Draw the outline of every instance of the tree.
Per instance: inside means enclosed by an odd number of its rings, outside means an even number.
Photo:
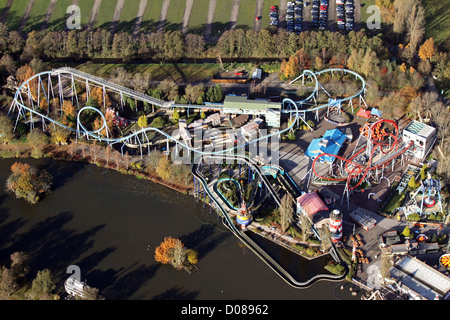
[[[62,107],[63,116],[62,119],[62,123],[70,128],[74,128],[75,127],[76,119],[75,115],[76,111],[75,108],[70,100],[64,100]]]
[[[63,127],[58,125],[52,125],[49,127],[50,135],[50,139],[52,143],[60,145],[66,145],[67,143],[68,138],[70,134],[70,131]]]
[[[202,84],[198,85],[194,85],[188,84],[185,89],[185,97],[188,102],[199,104],[203,104],[204,94],[204,85]],[[201,103],[199,103],[200,101],[201,99]]]
[[[307,215],[303,213],[301,213],[299,217],[299,224],[302,231],[302,237],[303,241],[306,241],[308,237],[308,236],[311,232],[311,221]]]
[[[38,202],[41,194],[46,194],[50,193],[53,179],[51,175],[45,170],[39,170],[27,164],[16,162],[11,167],[12,174],[8,178],[6,184],[7,190],[15,193],[17,198],[24,198],[28,203],[34,204]]]
[[[0,143],[7,144],[13,139],[14,135],[13,131],[14,127],[11,121],[6,115],[2,114],[0,116]]]
[[[37,275],[32,283],[31,289],[27,292],[26,296],[27,296],[33,300],[47,300],[54,299],[53,291],[56,287],[53,277],[49,269],[43,269],[45,270],[38,271]]]
[[[170,167],[170,161],[164,157],[162,157],[159,161],[156,170],[157,174],[163,179],[167,179],[170,178],[171,174]]]
[[[11,262],[11,271],[15,279],[19,282],[21,282],[26,277],[30,270],[29,262],[30,258],[28,254],[24,252],[15,252],[10,256]]]
[[[429,60],[436,54],[437,50],[433,38],[429,38],[420,46],[419,51],[419,57],[423,60]]]
[[[48,136],[38,128],[34,128],[36,129],[33,129],[28,133],[27,138],[29,144],[33,149],[32,157],[33,156],[37,158],[38,158],[43,154],[42,151],[43,146],[48,143]]]
[[[148,126],[147,116],[143,115],[138,118],[138,125],[140,128],[144,128]]]
[[[163,242],[155,249],[155,255],[154,257],[156,261],[161,263],[166,264],[172,261],[172,251],[175,247],[177,241],[178,240],[171,237],[165,237]]]
[[[407,238],[411,238],[412,237],[412,233],[408,226],[406,226],[402,232],[402,235]]]
[[[180,118],[180,114],[179,114],[178,110],[174,109],[173,112],[173,113],[172,117],[173,121],[177,123],[178,122]]]
[[[165,58],[169,59],[173,59],[176,60],[183,56],[185,52],[185,45],[183,36],[181,32],[179,31],[175,31],[171,32],[166,32],[165,35],[164,52]]]
[[[191,249],[187,249],[186,252],[186,256],[187,262],[193,265],[196,265],[198,262],[198,252],[195,250]]]
[[[13,293],[18,289],[18,285],[16,280],[13,274],[10,269],[9,269],[4,266],[2,266],[0,270],[0,292],[9,296]]]
[[[176,239],[175,242],[173,249],[171,250],[172,260],[172,264],[176,269],[180,269],[184,266],[186,259],[186,248],[185,248],[183,243],[178,239]]]
[[[158,166],[160,160],[164,157],[162,153],[158,151],[154,150],[147,155],[144,161],[145,161],[145,165],[148,166],[152,167],[152,169],[156,169]]]
[[[293,201],[291,196],[287,193],[282,197],[279,210],[280,216],[280,222],[282,231],[285,232],[288,228],[290,225],[292,217],[293,209]]]
[[[418,2],[413,4],[412,8],[407,20],[407,28],[409,41],[410,45],[410,49],[412,53],[415,53],[418,45],[421,41],[425,32],[425,11],[421,3]]]

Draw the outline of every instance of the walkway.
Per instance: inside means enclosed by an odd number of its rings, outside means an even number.
[[[138,34],[140,30],[140,28],[148,1],[149,0],[141,0],[140,3],[136,19],[136,21],[133,32],[133,37],[136,37]]]

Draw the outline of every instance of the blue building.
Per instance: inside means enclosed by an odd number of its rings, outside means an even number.
[[[313,160],[321,154],[337,155],[347,138],[345,133],[338,129],[334,129],[330,130],[327,130],[325,134],[322,138],[318,138],[313,140],[308,147],[305,154]],[[336,157],[331,156],[322,156],[319,161],[322,162],[333,163]]]

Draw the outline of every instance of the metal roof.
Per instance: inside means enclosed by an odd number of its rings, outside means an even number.
[[[414,120],[409,124],[408,125],[404,130],[412,133],[426,138],[435,133],[435,128],[418,121]]]
[[[243,109],[261,110],[274,109],[281,109],[281,103],[277,103],[266,100],[253,100],[249,99],[245,96],[226,95],[224,102],[224,108]]]
[[[413,257],[405,256],[402,260],[396,263],[395,267],[407,274],[413,279],[418,281],[423,284],[437,291],[442,295],[444,295],[450,291],[450,278],[429,266],[425,263]]]

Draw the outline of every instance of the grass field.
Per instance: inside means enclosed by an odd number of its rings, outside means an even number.
[[[47,25],[48,28],[55,30],[59,29],[63,29],[66,25],[66,21],[68,16],[66,12],[67,12],[67,8],[73,3],[73,0],[58,0],[54,9],[51,17]]]
[[[361,0],[361,4],[363,4],[363,6],[361,8],[361,22],[366,22],[368,18],[371,14],[368,14],[367,12],[367,8],[372,5],[375,5],[376,0]]]
[[[239,13],[238,18],[236,24],[236,28],[241,28],[246,30],[251,28],[252,30],[255,18],[256,1],[252,0],[241,0],[239,9]]]
[[[39,5],[33,5],[24,29],[25,33],[26,32],[33,30],[37,30],[41,28],[43,22],[50,3],[50,0],[37,0],[39,1]]]
[[[264,29],[268,27],[270,22],[269,13],[270,13],[270,9],[272,5],[277,5],[279,6],[280,1],[278,0],[265,0],[264,3],[263,7],[263,11],[261,23],[261,29]]]
[[[88,24],[91,14],[92,9],[94,4],[94,0],[88,0],[86,1],[80,1],[78,5],[80,7],[81,15],[81,22],[82,26],[86,26]]]
[[[122,67],[126,69],[130,73],[150,73],[152,76],[152,80],[157,81],[161,81],[165,79],[170,80],[177,81],[192,82],[204,80],[206,78],[211,78],[217,72],[219,67],[218,64],[212,63],[207,63],[203,64],[88,64],[76,65],[72,66],[75,67],[82,71],[101,77],[107,77],[115,68]]]
[[[165,30],[172,31],[176,30],[180,30],[182,26],[183,17],[186,4],[186,0],[171,0],[166,19]]]
[[[15,29],[17,30],[19,28],[22,17],[23,16],[28,3],[28,0],[14,0],[12,4],[5,22],[6,22],[7,27],[10,29]]]
[[[162,6],[163,2],[163,0],[149,0],[147,4],[141,25],[141,30],[145,32],[147,32],[156,31],[158,24]]]
[[[208,7],[209,5],[209,0],[195,0],[193,4],[193,6],[191,10],[191,14],[189,22],[189,26],[188,31],[193,33],[202,34],[204,31],[207,18]]]
[[[450,38],[450,8],[448,2],[439,0],[428,0],[422,2],[424,6],[426,14],[426,38],[432,37],[437,45],[442,45],[446,40]]]
[[[123,9],[122,9],[120,17],[116,30],[119,30],[127,32],[133,32],[136,21],[139,8],[140,1],[134,1],[126,1],[126,4],[125,4]]]

